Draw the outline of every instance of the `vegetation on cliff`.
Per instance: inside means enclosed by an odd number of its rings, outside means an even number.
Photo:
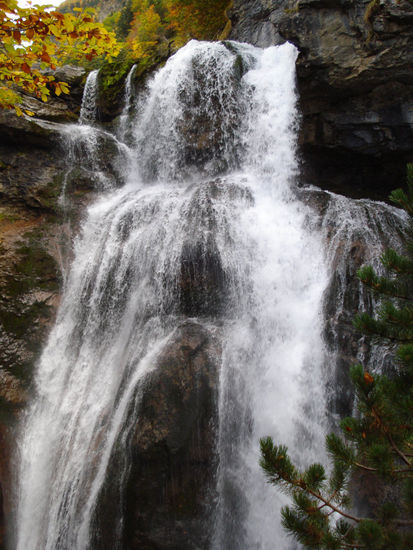
[[[356,317],[355,326],[365,334],[387,342],[395,356],[391,366],[384,372],[368,372],[360,365],[352,366],[351,377],[357,394],[357,414],[343,419],[341,423],[342,436],[333,433],[327,436],[326,443],[332,462],[331,474],[327,477],[325,468],[320,464],[313,464],[303,472],[292,463],[285,446],[275,445],[270,437],[261,439],[261,465],[269,481],[292,497],[294,505],[282,508],[282,522],[287,531],[307,548],[328,549],[364,548],[377,550],[413,548],[413,537],[411,533],[413,501],[413,254],[413,163],[408,168],[408,192],[397,190],[391,194],[392,201],[405,210],[409,216],[410,223],[406,233],[406,255],[401,255],[389,248],[380,259],[388,275],[380,277],[370,265],[358,271],[359,279],[381,298],[380,308],[374,318],[365,313]],[[367,481],[379,488],[380,498],[370,509],[368,517],[361,517],[351,509],[348,486],[356,472],[361,472]]]
[[[103,23],[108,31],[113,31],[124,48],[132,62],[138,62],[159,57],[160,52],[169,54],[172,50],[176,50],[192,39],[205,40],[212,40],[224,37],[228,32],[228,17],[226,11],[231,2],[227,0],[128,0],[115,4],[118,9],[113,11],[103,19]],[[77,0],[67,0],[62,5],[62,11],[77,9],[80,4]],[[97,0],[91,0],[87,3],[104,13],[108,10],[104,3]],[[151,63],[146,61],[146,66]]]
[[[15,108],[17,115],[23,114],[19,104],[22,100],[15,89],[20,89],[46,102],[52,89],[56,95],[69,92],[67,83],[57,81],[54,75],[47,71],[65,63],[68,58],[77,59],[84,57],[88,59],[103,55],[107,57],[116,56],[119,50],[114,34],[106,30],[101,24],[94,21],[93,11],[87,10],[63,14],[45,6],[35,6],[27,8],[18,7],[17,0],[1,0],[0,5],[0,37],[2,45],[0,49],[0,108]],[[25,110],[26,114],[33,115],[31,111]]]
[[[226,10],[231,3],[231,0],[120,0],[110,3],[100,0],[88,0],[82,2],[82,7],[92,7],[97,10],[107,29],[116,33],[118,40],[123,41],[135,48],[141,43],[143,50],[150,47],[150,43],[161,41],[165,39],[174,41],[175,48],[183,46],[189,39],[208,40],[217,39],[224,29],[228,20]],[[61,7],[64,12],[80,7],[80,0],[66,0]],[[109,15],[104,15],[109,11]]]

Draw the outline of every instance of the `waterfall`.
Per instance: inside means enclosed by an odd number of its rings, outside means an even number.
[[[133,98],[133,89],[132,82],[137,66],[135,63],[131,68],[128,74],[125,82],[123,102],[123,109],[118,122],[118,128],[117,133],[120,139],[124,142],[129,124],[129,116]]]
[[[78,123],[77,125],[69,124],[63,126],[61,133],[61,139],[66,155],[68,169],[65,178],[61,200],[61,204],[65,207],[65,201],[67,186],[73,183],[78,185],[80,181],[88,182],[86,186],[96,188],[101,191],[112,189],[119,183],[124,181],[124,174],[128,171],[131,160],[130,149],[123,143],[124,131],[120,132],[119,139],[114,135],[96,126],[97,113],[98,83],[99,70],[94,70],[89,73],[86,81]],[[125,100],[125,107],[122,117],[127,117],[126,113],[130,104],[131,94],[131,81],[135,65],[130,72],[126,81]]]
[[[332,221],[328,214],[316,214],[297,187],[298,165],[296,152],[297,120],[295,77],[296,50],[291,44],[261,50],[245,44],[189,42],[156,73],[137,102],[132,124],[131,162],[124,162],[119,141],[113,150],[120,188],[106,186],[105,193],[91,205],[74,246],[74,257],[55,324],[38,365],[36,375],[36,396],[26,415],[19,443],[20,459],[17,490],[16,550],[92,550],[98,526],[98,506],[109,465],[115,454],[120,463],[114,483],[119,497],[110,513],[115,538],[111,549],[122,548],[122,494],[128,475],[127,448],[147,378],[155,370],[163,348],[187,316],[219,333],[223,349],[219,381],[216,488],[205,518],[212,550],[266,550],[290,547],[278,517],[284,498],[266,483],[258,464],[258,440],[267,434],[288,445],[294,459],[304,465],[315,459],[323,460],[323,437],[328,425],[326,387],[332,375],[331,356],[323,340],[323,307],[334,255],[325,245]],[[214,267],[214,283],[187,297],[181,275],[188,255],[205,270],[209,261]],[[96,117],[97,71],[88,76],[80,120],[87,134]],[[125,118],[131,93],[125,90]],[[331,194],[330,208],[339,203]]]
[[[83,97],[79,119],[79,124],[90,124],[96,122],[97,110],[98,84],[98,80],[99,70],[94,70],[89,73],[86,82]]]

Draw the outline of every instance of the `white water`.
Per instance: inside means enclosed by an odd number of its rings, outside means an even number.
[[[124,93],[123,102],[123,107],[122,112],[119,118],[118,125],[117,134],[122,141],[124,141],[127,133],[130,122],[130,112],[133,102],[134,94],[134,90],[132,84],[132,80],[137,66],[135,63],[131,68],[129,72],[125,81]]]
[[[318,227],[311,210],[295,197],[295,180],[297,176],[295,66],[297,51],[289,44],[262,50],[245,45],[225,45],[191,42],[170,59],[149,84],[146,96],[138,103],[134,128],[133,163],[122,163],[123,187],[107,194],[90,207],[80,235],[75,244],[74,259],[55,326],[39,363],[36,380],[37,396],[29,410],[20,441],[20,461],[16,520],[17,550],[85,550],[90,548],[96,507],[113,450],[125,449],[134,411],[142,382],[155,365],[157,356],[183,318],[179,300],[181,260],[186,246],[198,244],[203,254],[213,251],[224,273],[226,303],[220,322],[224,350],[220,376],[217,491],[216,504],[209,512],[214,550],[286,549],[289,545],[279,523],[279,509],[284,499],[266,483],[258,465],[258,439],[267,434],[288,445],[295,459],[302,463],[321,458],[326,421],[325,376],[325,349],[321,338],[323,294],[328,282],[322,228]],[[89,121],[94,92],[91,82],[85,91],[83,119]],[[216,323],[216,313],[210,312],[204,322]],[[125,472],[118,472],[121,492]],[[120,518],[114,513],[114,522],[121,526]],[[237,56],[242,55],[242,71]]]
[[[80,124],[91,124],[96,122],[97,110],[98,84],[98,80],[99,70],[94,70],[89,73],[86,81],[82,103],[80,112],[79,121]]]

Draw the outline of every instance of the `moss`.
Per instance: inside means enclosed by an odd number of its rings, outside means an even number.
[[[285,8],[283,13],[291,15],[296,14],[299,12],[299,4],[297,1],[296,4],[291,8]]]
[[[119,105],[124,93],[124,82],[132,66],[136,63],[136,69],[134,72],[134,82],[139,84],[146,75],[153,70],[158,67],[169,57],[170,51],[168,42],[161,42],[153,53],[147,57],[139,59],[134,59],[128,49],[123,49],[117,58],[110,63],[104,61],[99,74],[99,86],[101,92],[99,102],[103,108],[113,112],[113,105]]]
[[[37,194],[37,197],[42,207],[43,208],[50,213],[55,214],[59,213],[61,208],[59,204],[59,200],[62,188],[64,178],[64,174],[59,174],[52,179],[48,184],[40,189]]]
[[[234,64],[234,71],[235,77],[237,80],[241,80],[241,79],[247,71],[247,68],[243,59],[241,55],[238,54],[235,59]]]
[[[230,10],[234,7],[234,3],[233,0],[230,0],[230,1],[226,9],[225,8],[224,17],[226,22],[224,27],[221,33],[218,38],[220,40],[226,40],[229,36],[232,30],[232,22],[229,15]]]
[[[99,77],[99,84],[105,99],[105,103],[110,103],[118,101],[120,95],[123,91],[123,83],[134,62],[128,50],[124,48],[117,57],[110,62],[106,61],[103,64],[100,70]]]
[[[7,212],[0,212],[0,223],[3,222],[15,222],[19,220],[20,218],[19,216],[13,213]]]
[[[373,19],[380,9],[380,0],[371,0],[367,6],[364,15],[364,21],[366,25],[370,25],[371,27],[372,21]]]
[[[375,17],[380,11],[380,0],[371,0],[367,6],[364,15],[364,22],[367,28],[368,28],[367,43],[373,38],[375,34],[373,30],[373,21]]]

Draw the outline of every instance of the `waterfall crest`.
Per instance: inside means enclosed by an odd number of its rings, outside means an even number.
[[[323,438],[327,424],[326,380],[329,367],[323,336],[323,299],[328,282],[328,263],[332,261],[325,253],[326,226],[300,196],[297,190],[295,61],[298,53],[290,43],[264,50],[238,43],[205,43],[193,41],[179,51],[158,71],[134,105],[132,121],[128,117],[133,69],[129,74],[123,112],[114,151],[120,188],[102,184],[106,191],[90,208],[74,247],[74,258],[55,325],[36,370],[36,397],[26,417],[21,433],[16,516],[16,550],[91,550],[97,523],[97,507],[113,453],[124,458],[116,480],[120,495],[128,476],[127,449],[146,379],[156,368],[162,349],[188,317],[219,333],[223,349],[219,386],[216,452],[219,458],[214,497],[205,513],[205,527],[211,534],[209,545],[213,550],[266,550],[289,547],[278,518],[283,498],[267,485],[258,465],[258,437],[269,435],[288,445],[294,458],[303,463],[322,458]],[[83,133],[90,137],[96,117],[97,71],[88,77],[80,120]],[[189,292],[182,280],[191,278],[191,265],[202,272]],[[112,514],[115,532],[122,532],[121,505]],[[132,122],[132,145],[126,151],[122,143],[128,123]],[[120,534],[113,548],[123,548]]]

